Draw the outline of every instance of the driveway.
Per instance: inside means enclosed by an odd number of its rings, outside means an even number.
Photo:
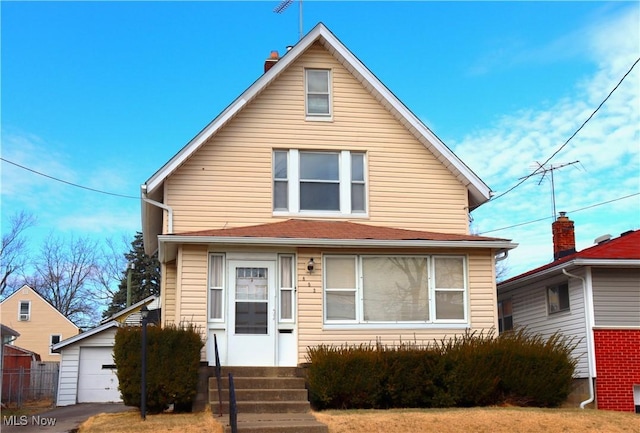
[[[3,433],[66,433],[71,431],[77,429],[79,425],[90,417],[97,414],[130,411],[137,410],[136,408],[126,406],[121,403],[85,403],[74,405],[59,407],[34,415],[10,417],[3,416],[0,431]]]

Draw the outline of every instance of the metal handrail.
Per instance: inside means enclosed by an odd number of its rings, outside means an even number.
[[[237,420],[237,415],[238,413],[237,408],[237,404],[235,394],[235,389],[233,381],[233,376],[230,372],[228,375],[229,379],[229,422],[231,429],[232,433],[238,433]]]
[[[214,338],[215,360],[215,371],[217,383],[218,392],[219,400],[219,417],[222,417],[223,413],[222,404],[222,399],[221,368],[218,348],[216,335],[214,333]]]

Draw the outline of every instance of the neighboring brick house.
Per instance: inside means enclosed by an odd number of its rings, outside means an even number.
[[[469,213],[490,199],[490,189],[323,25],[319,24],[281,57],[274,53],[266,61],[263,75],[141,186],[144,246],[148,254],[158,251],[161,268],[162,323],[191,322],[205,330],[207,341],[202,358],[214,364],[213,336],[217,337],[222,365],[296,366],[306,361],[307,348],[323,343],[358,344],[374,341],[392,345],[404,340],[426,342],[496,327],[495,257],[516,246],[509,240],[470,235]]]
[[[81,331],[78,327],[29,286],[25,285],[10,295],[0,303],[0,315],[2,323],[17,331],[20,335],[15,341],[16,345],[40,355],[42,361],[60,361],[59,353],[52,352],[51,347],[64,339],[77,335]]]
[[[628,231],[615,238],[607,235],[596,238],[594,246],[576,252],[574,224],[563,212],[552,225],[554,244],[554,261],[498,284],[499,324],[502,331],[518,326],[525,326],[531,331],[548,336],[557,331],[569,337],[575,337],[581,341],[574,352],[578,360],[575,376],[582,385],[582,408],[594,398],[598,409],[640,412],[640,230]]]

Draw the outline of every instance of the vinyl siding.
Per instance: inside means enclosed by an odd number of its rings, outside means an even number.
[[[61,360],[58,384],[57,406],[63,406],[72,405],[77,403],[78,380],[79,369],[80,347],[113,347],[115,342],[115,334],[118,328],[109,328],[97,334],[89,337],[88,337],[66,347],[61,350]]]
[[[557,284],[567,282],[567,278],[563,276],[543,280],[521,288],[502,294],[499,299],[512,298],[514,327],[526,326],[529,332],[542,335],[545,339],[557,332],[568,338],[574,338],[578,345],[572,354],[578,359],[575,375],[577,377],[588,377],[588,365],[586,335],[584,313],[584,293],[581,281],[573,278],[568,280],[569,286],[569,294],[570,310],[553,314],[547,314],[547,297],[546,293],[547,287]],[[575,273],[581,276],[585,273]]]
[[[640,269],[593,269],[592,276],[595,327],[640,327]]]
[[[14,345],[34,352],[40,355],[42,361],[60,361],[60,354],[50,354],[50,338],[53,333],[61,336],[60,341],[77,335],[81,330],[76,326],[32,289],[25,286],[7,297],[0,305],[0,315],[3,324],[17,331],[21,335],[15,340]],[[20,301],[27,301],[31,303],[29,321],[19,321],[19,309]]]
[[[298,255],[298,343],[299,363],[306,362],[307,348],[323,344],[333,344],[337,345],[381,342],[388,345],[396,345],[403,341],[410,341],[425,344],[464,333],[465,329],[437,327],[417,329],[409,326],[405,328],[382,329],[363,325],[356,329],[323,329],[323,298],[322,269],[322,253],[359,253],[355,251],[322,251],[318,249],[300,249]],[[489,250],[482,252],[472,252],[467,255],[467,262],[469,277],[470,331],[488,331],[497,326],[495,281],[491,270],[493,255]],[[451,250],[452,251],[431,251],[395,252],[399,254],[465,254]],[[306,264],[312,256],[316,264],[313,274],[307,273]],[[393,251],[377,251],[378,253],[391,254]],[[366,254],[377,252],[375,251],[366,251]]]
[[[161,272],[163,277],[161,281],[161,302],[162,308],[161,312],[162,318],[162,323],[170,323],[175,321],[176,313],[176,282],[177,278],[176,273],[176,263],[174,261],[166,264],[162,264],[162,270]]]
[[[358,221],[377,225],[452,233],[468,233],[466,188],[332,57],[318,43],[311,48],[204,145],[169,178],[165,185],[165,202],[174,208],[174,233],[266,223],[276,220],[272,214],[272,176],[271,172],[272,150],[292,148],[322,150],[367,151],[369,217]],[[304,67],[331,67],[333,80],[333,121],[306,121],[304,113]]]

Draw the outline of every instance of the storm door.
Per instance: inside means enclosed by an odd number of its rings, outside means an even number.
[[[276,319],[277,315],[275,297],[275,262],[269,261],[244,261],[234,260],[229,262],[229,296],[228,365],[235,366],[276,366]]]

